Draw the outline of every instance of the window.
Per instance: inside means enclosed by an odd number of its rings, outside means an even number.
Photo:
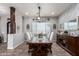
[[[51,26],[52,28],[51,23],[44,22],[38,23],[40,22],[33,22],[32,25],[32,32],[51,32],[52,29]]]
[[[44,22],[38,23],[40,22],[33,22],[32,25],[32,29],[33,37],[32,35],[34,41],[35,40],[40,40],[38,39],[48,40],[50,33],[52,29],[51,27],[51,23]],[[42,38],[39,38],[39,34],[42,35]],[[53,27],[53,26],[52,25],[52,27]]]
[[[76,30],[77,28],[77,23],[75,22],[67,22],[69,23],[64,23],[64,29],[67,30]]]

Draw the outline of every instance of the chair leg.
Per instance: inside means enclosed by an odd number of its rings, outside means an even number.
[[[50,49],[51,54],[52,52],[51,47]]]

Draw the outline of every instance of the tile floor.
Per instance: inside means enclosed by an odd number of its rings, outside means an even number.
[[[31,56],[30,52],[29,54],[28,51],[28,44],[27,46],[25,42],[16,48],[12,50],[10,49],[8,50],[6,49],[7,47],[6,43],[0,44],[0,56]],[[48,56],[71,56],[71,55],[59,46],[55,43],[53,43],[52,48],[52,54],[49,53]]]

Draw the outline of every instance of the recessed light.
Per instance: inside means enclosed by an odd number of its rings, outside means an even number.
[[[56,13],[52,12],[51,14],[54,15]]]
[[[0,13],[6,13],[6,10],[2,9],[0,9]]]
[[[25,15],[28,15],[30,13],[26,12]]]
[[[9,13],[9,8],[5,7],[0,5],[0,14],[9,14],[8,11]]]

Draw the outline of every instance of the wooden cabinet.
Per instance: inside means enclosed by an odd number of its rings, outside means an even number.
[[[79,37],[68,36],[64,35],[57,35],[57,44],[59,45],[72,55],[77,56],[79,56]]]

